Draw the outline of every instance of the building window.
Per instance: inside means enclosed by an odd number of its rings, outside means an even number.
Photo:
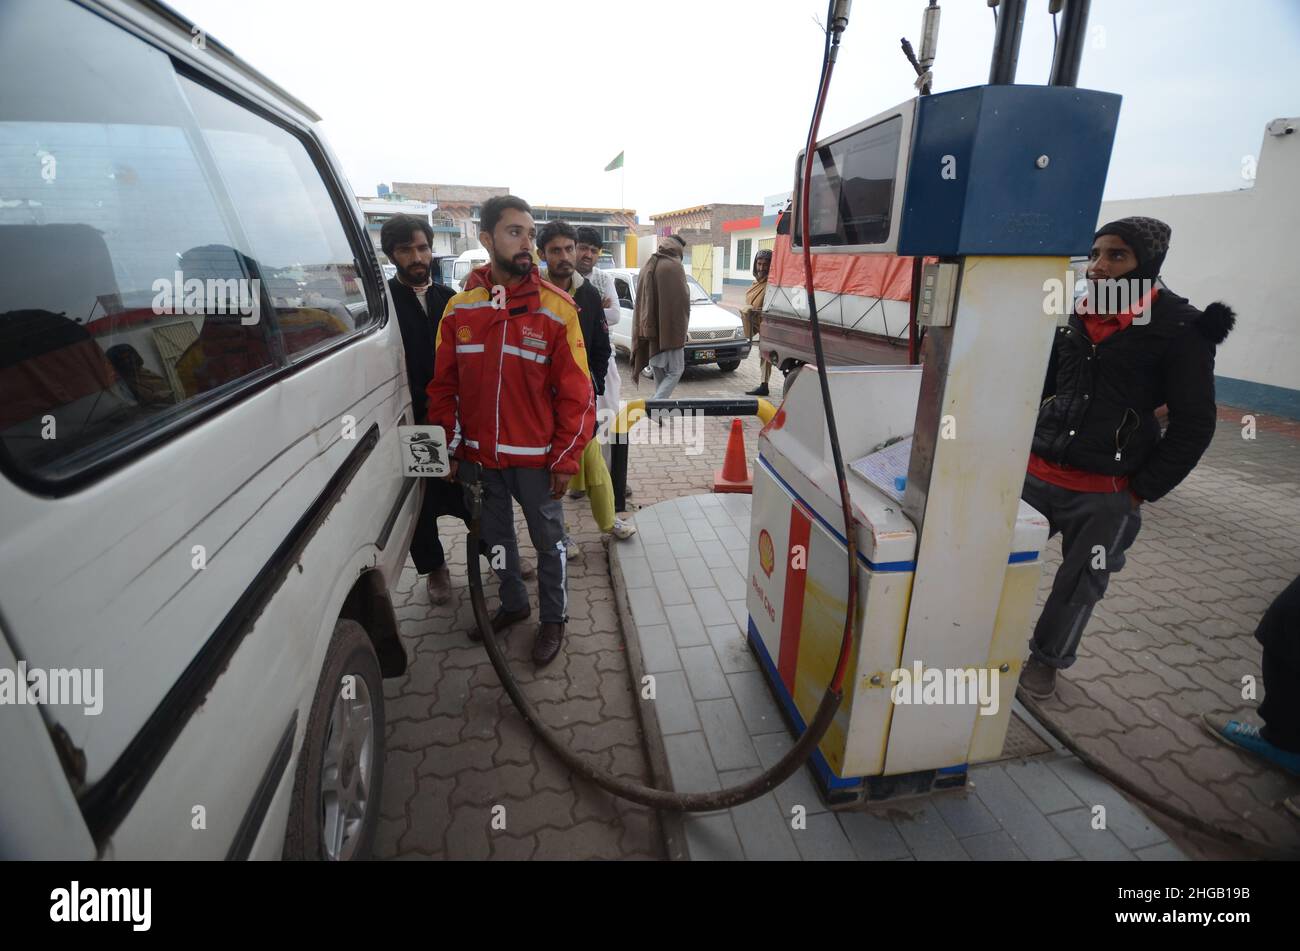
[[[735,266],[737,270],[746,270],[750,268],[751,264],[751,255],[752,239],[747,238],[745,239],[738,239],[736,247],[736,262]]]

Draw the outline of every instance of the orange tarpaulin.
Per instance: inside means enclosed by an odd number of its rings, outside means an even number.
[[[812,259],[814,288],[819,291],[910,302],[913,258],[887,254],[826,254],[814,253]],[[804,283],[804,267],[801,253],[792,252],[790,235],[777,235],[769,277],[770,283],[785,287],[802,287]]]

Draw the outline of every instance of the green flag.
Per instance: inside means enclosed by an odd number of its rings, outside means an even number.
[[[605,167],[604,171],[611,171],[623,167],[624,161],[624,152],[620,150],[620,153]]]

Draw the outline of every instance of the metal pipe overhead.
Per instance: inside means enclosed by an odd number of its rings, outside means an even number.
[[[997,24],[997,32],[988,81],[989,85],[1014,84],[1025,13],[1025,0],[1000,0]]]
[[[1076,86],[1077,82],[1086,35],[1090,4],[1090,0],[1065,0],[1063,21],[1054,54],[1049,85]]]

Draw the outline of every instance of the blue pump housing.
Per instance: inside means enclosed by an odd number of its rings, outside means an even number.
[[[1085,255],[1091,250],[1122,99],[1116,94],[1060,86],[998,85],[979,86],[921,97],[917,102],[897,250],[899,255]]]

